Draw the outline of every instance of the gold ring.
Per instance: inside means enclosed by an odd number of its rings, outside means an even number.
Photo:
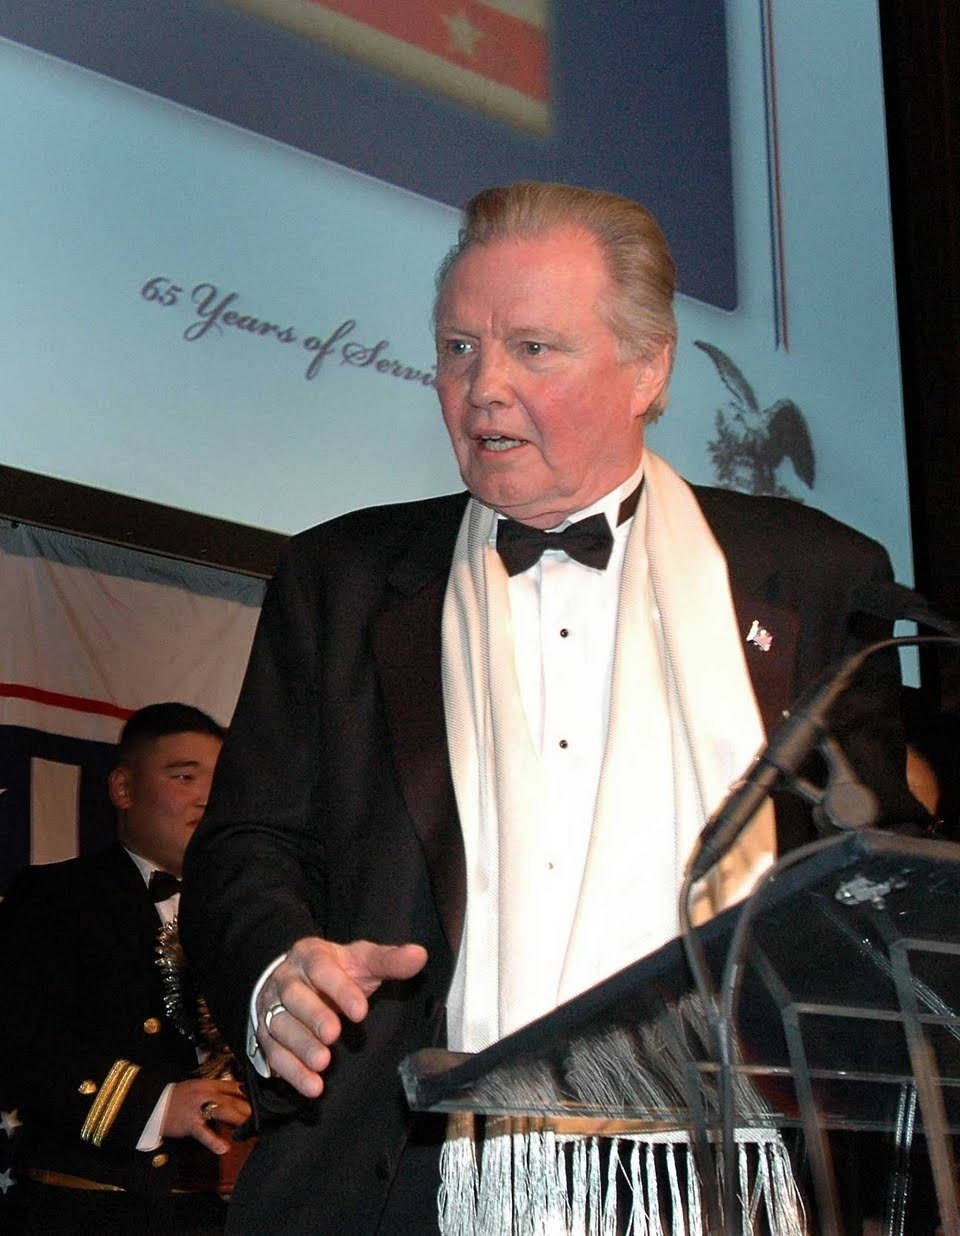
[[[201,1105],[200,1112],[203,1119],[207,1121],[212,1120],[219,1104],[213,1101],[206,1101]]]

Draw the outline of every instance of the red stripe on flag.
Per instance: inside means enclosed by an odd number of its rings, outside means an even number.
[[[389,5],[380,0],[336,0],[322,5],[319,0],[310,0],[314,4],[340,14],[516,90],[531,98],[546,101],[548,97],[546,31],[474,0],[460,0],[445,13],[440,12],[435,0],[394,0]],[[458,47],[445,18],[454,23],[463,22],[476,34],[470,53]]]
[[[43,704],[89,714],[106,716],[124,720],[130,717],[135,710],[121,707],[101,700],[96,700],[49,691],[21,684],[0,683],[0,697],[24,699]]]

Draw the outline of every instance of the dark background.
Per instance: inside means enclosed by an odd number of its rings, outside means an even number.
[[[955,0],[927,0],[920,4],[881,0],[880,5],[907,447],[916,584],[938,608],[955,615],[960,609],[960,54],[960,7]],[[960,658],[929,656],[922,660],[923,687],[932,704],[960,713]]]

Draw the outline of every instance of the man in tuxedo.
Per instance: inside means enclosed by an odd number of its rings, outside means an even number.
[[[21,872],[0,907],[0,1057],[5,1093],[19,1109],[15,1231],[49,1233],[103,1230],[111,1232],[213,1232],[223,1230],[226,1206],[218,1192],[217,1157],[230,1149],[226,1134],[250,1112],[238,1082],[197,1077],[198,1049],[187,1033],[190,1011],[185,1007],[183,1028],[167,1002],[156,952],[161,927],[177,916],[183,853],[204,809],[224,730],[204,712],[182,703],[162,703],[138,710],[125,723],[108,786],[118,819],[118,842],[105,851]]]
[[[529,183],[483,192],[469,204],[460,242],[439,272],[436,308],[437,394],[468,493],[352,513],[292,539],[269,590],[206,819],[187,850],[185,940],[217,1018],[249,1058],[253,1106],[263,1133],[230,1205],[233,1230],[259,1233],[282,1211],[286,1233],[402,1233],[436,1230],[437,1153],[443,1124],[407,1112],[396,1072],[402,1057],[429,1044],[476,1051],[676,935],[676,897],[685,858],[703,823],[794,697],[834,660],[884,631],[853,615],[858,587],[891,577],[883,549],[824,515],[794,503],[691,488],[644,446],[644,426],[663,410],[675,344],[673,261],[655,220],[639,205],[607,193]],[[872,658],[835,711],[833,731],[889,816],[909,815],[894,659]],[[773,814],[765,808],[698,892],[701,917],[743,896],[777,851]],[[776,818],[781,849],[813,837],[806,810],[787,800]]]

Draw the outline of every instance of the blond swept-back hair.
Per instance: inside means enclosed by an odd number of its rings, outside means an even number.
[[[539,234],[555,227],[570,226],[583,229],[595,237],[604,256],[614,294],[598,306],[598,311],[618,338],[622,359],[653,359],[665,346],[668,350],[668,378],[645,416],[651,422],[663,411],[667,401],[667,383],[675,351],[677,330],[673,306],[676,268],[665,238],[653,215],[642,205],[618,194],[559,183],[524,181],[483,190],[468,201],[458,239],[438,269],[435,314],[449,277],[461,256],[470,248],[503,238]]]

